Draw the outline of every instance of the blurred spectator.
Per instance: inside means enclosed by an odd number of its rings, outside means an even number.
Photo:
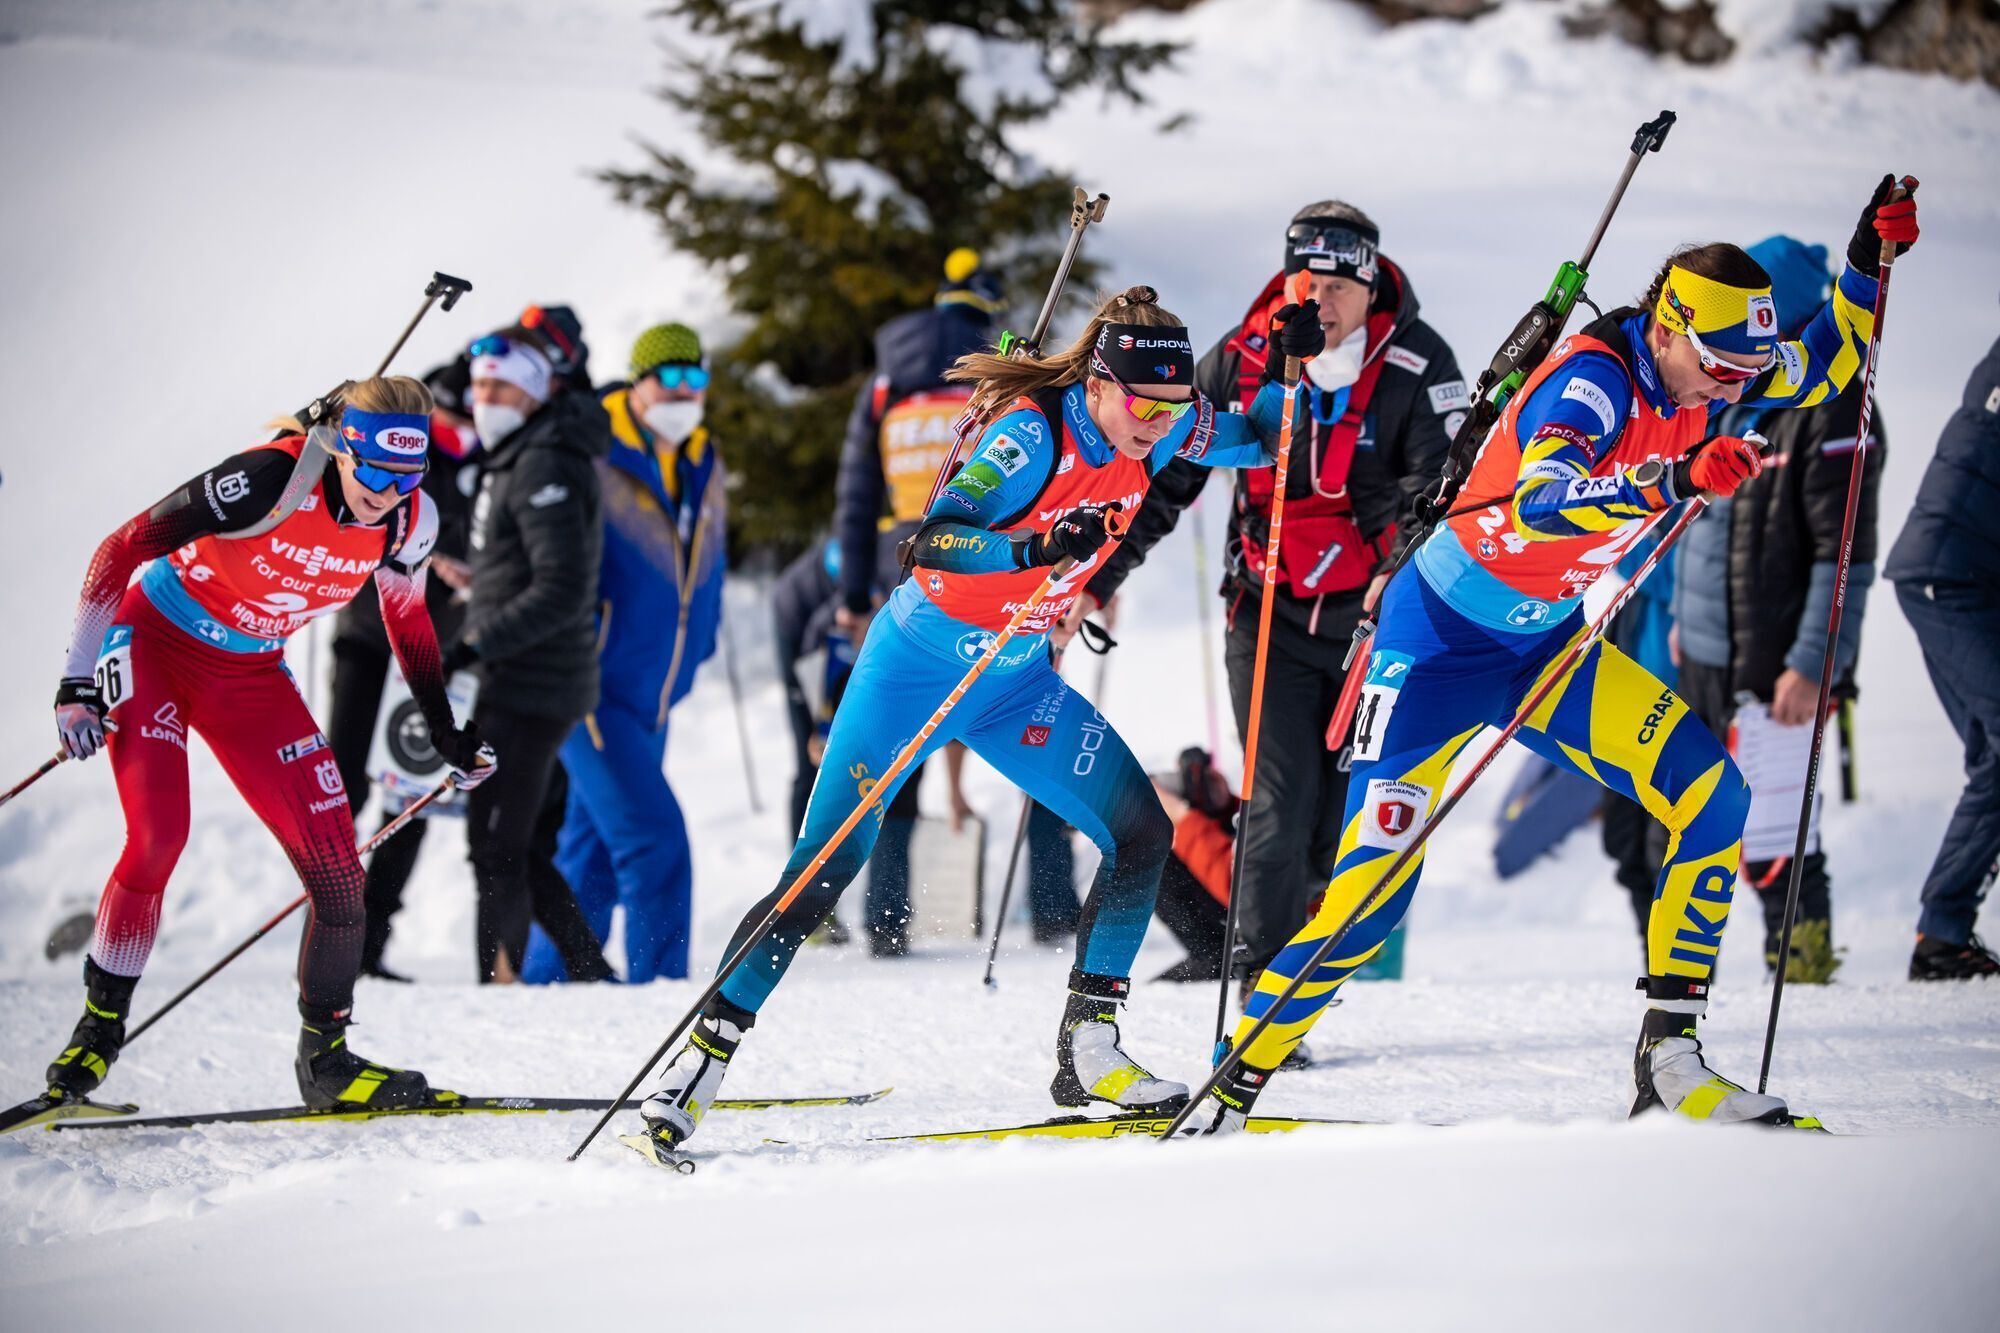
[[[1864,387],[1858,375],[1842,395],[1809,409],[1790,411],[1738,404],[1710,416],[1710,437],[1761,432],[1772,444],[1765,470],[1690,526],[1680,545],[1675,606],[1680,696],[1716,735],[1727,740],[1738,709],[1750,700],[1767,706],[1773,722],[1792,728],[1813,723]],[[1869,445],[1836,661],[1836,698],[1854,697],[1853,674],[1876,556],[1878,492],[1886,439],[1878,406]],[[1820,310],[1831,282],[1825,248],[1776,235],[1748,249],[1772,279],[1774,300],[1784,337],[1791,338]],[[1829,875],[1823,847],[1806,855],[1787,979],[1824,982],[1840,964],[1832,945]],[[1764,912],[1766,966],[1774,970],[1791,868],[1789,856],[1754,860],[1747,849],[1742,874],[1755,889]]]
[[[467,562],[472,494],[478,479],[478,442],[468,410],[469,362],[463,357],[429,371],[424,379],[434,398],[429,466],[423,489],[439,515],[439,529],[425,597],[441,649],[449,651],[463,622],[471,571]],[[358,597],[338,617],[333,645],[333,675],[327,734],[357,820],[371,787],[368,763],[385,684],[393,660],[377,597]],[[361,973],[399,982],[409,979],[384,967],[383,956],[405,887],[422,845],[428,821],[421,817],[408,824],[370,855],[365,888],[366,921]],[[398,812],[385,807],[384,823]]]
[[[684,324],[662,324],[642,332],[631,355],[632,382],[603,396],[613,442],[608,457],[595,461],[603,499],[604,527],[595,616],[600,700],[561,748],[569,790],[556,861],[600,945],[609,937],[614,905],[624,909],[628,983],[687,976],[693,867],[685,820],[663,771],[669,709],[690,690],[696,670],[717,648],[725,570],[724,475],[714,441],[702,424],[709,374],[698,335]],[[521,977],[530,983],[567,980],[563,961],[545,933],[535,932]]]
[[[601,980],[612,975],[569,887],[552,863],[546,809],[560,747],[573,727],[597,704],[596,612],[598,575],[603,543],[600,484],[594,463],[611,448],[605,411],[589,393],[563,392],[550,356],[538,334],[518,325],[475,342],[471,348],[471,411],[486,457],[471,524],[472,597],[461,639],[446,655],[448,670],[478,664],[482,685],[474,717],[482,736],[500,754],[500,770],[468,799],[468,841],[478,889],[477,946],[481,981],[514,980],[525,961],[531,916],[546,928],[573,980]]]
[[[1238,800],[1204,748],[1190,747],[1180,754],[1176,773],[1153,775],[1153,786],[1174,826],[1173,848],[1162,873],[1155,913],[1187,950],[1187,957],[1154,980],[1173,982],[1212,982],[1221,978]]]
[[[1917,941],[1908,972],[1912,980],[1955,979],[2000,974],[2000,959],[1973,934],[1980,905],[2000,869],[2000,527],[2000,340],[1971,374],[1961,403],[1947,423],[1924,474],[1911,515],[1891,551],[1885,572],[1918,638],[1934,688],[1963,745],[1967,781],[1923,887]]]

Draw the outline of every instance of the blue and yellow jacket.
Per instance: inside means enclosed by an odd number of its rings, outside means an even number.
[[[705,426],[680,445],[656,440],[631,414],[623,387],[604,397],[614,443],[608,458],[598,461],[603,493],[604,535],[597,617],[602,706],[616,706],[648,720],[651,730],[664,729],[669,707],[688,693],[697,667],[714,653],[720,624],[725,565],[723,469]]]

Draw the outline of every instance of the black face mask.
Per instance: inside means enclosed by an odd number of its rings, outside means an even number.
[[[1187,328],[1180,326],[1147,326],[1123,323],[1106,323],[1093,347],[1095,354],[1116,378],[1127,384],[1180,384],[1192,386],[1195,363]]]

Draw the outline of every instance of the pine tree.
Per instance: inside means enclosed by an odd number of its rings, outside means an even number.
[[[1140,105],[1136,78],[1171,61],[1177,47],[1163,43],[1114,41],[1067,0],[987,0],[975,5],[929,0],[669,0],[662,17],[692,39],[672,57],[674,77],[660,96],[692,121],[706,145],[733,160],[729,175],[701,173],[679,153],[649,145],[650,169],[602,173],[620,199],[654,213],[668,242],[719,271],[730,303],[749,323],[743,338],[714,356],[709,416],[738,482],[730,498],[736,543],[796,551],[827,521],[846,413],[871,366],[873,330],[883,321],[931,300],[946,253],[963,244],[978,249],[1032,319],[1066,236],[1072,180],[1022,155],[1009,136],[1050,114],[1066,96],[1091,91]],[[1088,264],[1072,275],[1071,290],[1089,290]]]

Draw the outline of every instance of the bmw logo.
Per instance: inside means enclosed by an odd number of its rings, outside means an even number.
[[[990,631],[976,631],[962,637],[958,644],[958,654],[968,662],[976,661],[988,651],[997,640],[997,636]]]
[[[193,628],[196,634],[212,643],[220,645],[226,643],[229,636],[226,628],[211,620],[202,619],[196,621]]]
[[[1543,601],[1531,599],[1520,603],[1507,614],[1506,618],[1509,624],[1519,626],[1538,624],[1547,619],[1551,611],[1550,605]]]

